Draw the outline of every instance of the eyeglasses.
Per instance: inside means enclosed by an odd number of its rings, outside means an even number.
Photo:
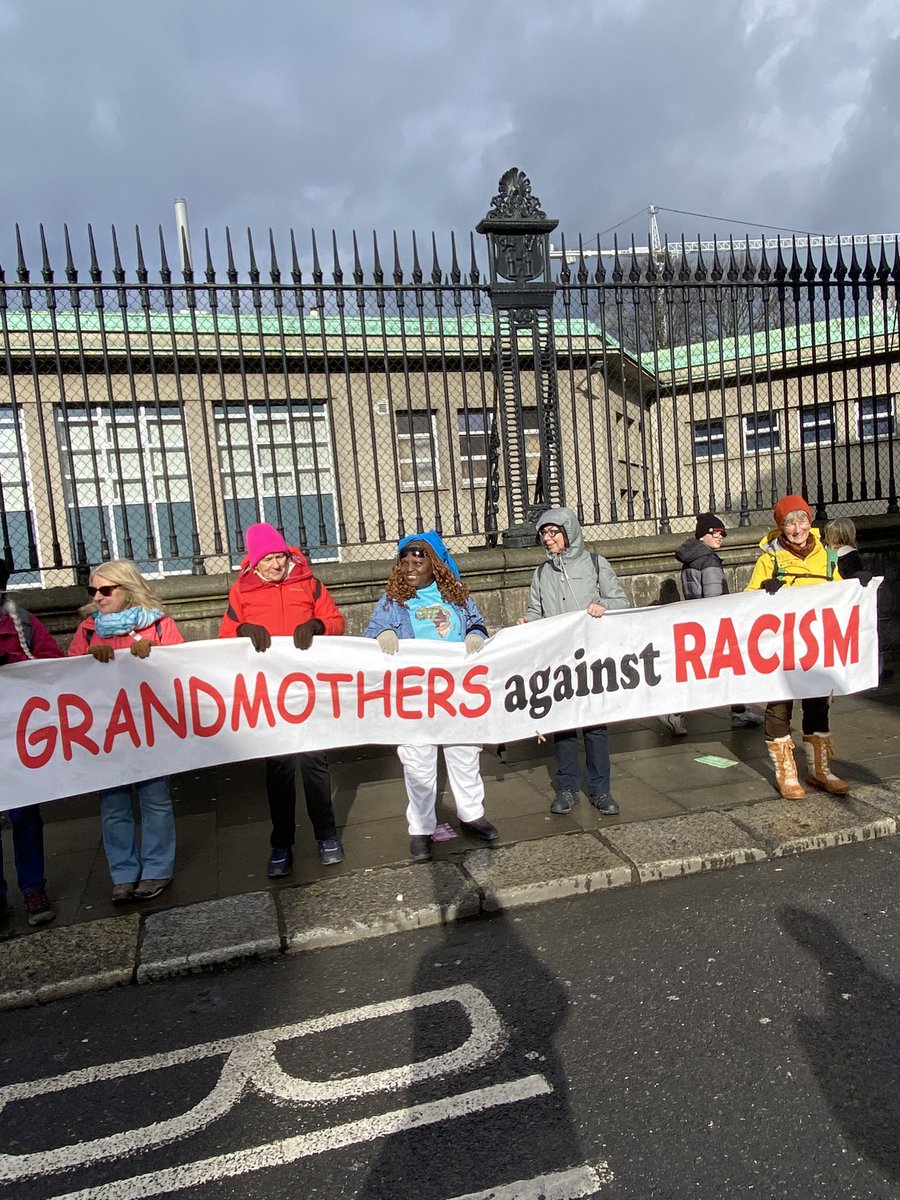
[[[541,528],[540,533],[540,537],[556,537],[564,534],[564,530],[560,527],[547,525]]]
[[[409,547],[403,549],[398,556],[400,560],[402,560],[408,557],[413,557],[419,559],[424,559],[428,557],[428,553],[423,547]]]
[[[725,531],[720,528],[712,528],[707,530],[707,534],[716,535],[722,537],[723,539],[727,536]]]
[[[90,586],[86,588],[87,593],[90,598],[94,598],[98,594],[107,598],[122,585],[116,584],[111,585],[103,585],[98,587]]]

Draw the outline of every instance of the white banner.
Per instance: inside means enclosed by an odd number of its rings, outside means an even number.
[[[298,751],[364,744],[509,742],[568,728],[741,703],[855,692],[877,685],[876,580],[867,589],[852,581],[753,593],[608,613],[599,619],[573,614],[500,630],[476,655],[466,657],[463,646],[405,640],[397,656],[385,656],[375,640],[345,637],[317,637],[309,651],[298,651],[289,638],[275,638],[269,652],[257,654],[247,639],[193,642],[174,647],[156,647],[145,661],[120,651],[108,665],[88,657],[30,662],[4,667],[0,673],[0,712],[6,734],[0,745],[0,810],[204,766]]]

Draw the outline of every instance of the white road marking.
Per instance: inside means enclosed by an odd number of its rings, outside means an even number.
[[[230,1111],[246,1092],[254,1091],[280,1104],[294,1105],[325,1102],[395,1090],[469,1068],[497,1054],[506,1043],[501,1019],[485,994],[472,985],[464,984],[356,1008],[293,1024],[187,1047],[176,1051],[116,1062],[0,1088],[0,1116],[7,1103],[182,1065],[219,1056],[227,1056],[218,1079],[209,1093],[187,1112],[159,1122],[92,1140],[21,1155],[0,1154],[0,1182],[48,1174],[151,1149],[195,1133]],[[460,1004],[470,1022],[470,1035],[455,1049],[420,1061],[346,1079],[314,1081],[287,1074],[276,1061],[277,1044],[335,1028],[447,1003]]]
[[[596,1169],[588,1165],[574,1169],[524,1180],[479,1192],[458,1196],[452,1200],[579,1200],[597,1195],[604,1184],[614,1179],[606,1162],[601,1162]]]
[[[48,1198],[52,1200],[140,1200],[167,1195],[195,1186],[260,1170],[288,1165],[304,1158],[460,1117],[465,1117],[495,1107],[549,1094],[553,1089],[542,1076],[532,1075],[514,1081],[482,1088],[334,1127],[199,1161]],[[573,1196],[592,1194],[575,1192]]]

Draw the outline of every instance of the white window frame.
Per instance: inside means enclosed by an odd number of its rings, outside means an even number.
[[[5,432],[8,428],[16,445],[21,448],[21,471],[19,454],[16,449],[6,452],[0,443],[0,478],[2,482],[2,498],[5,512],[31,512],[34,525],[34,534],[37,547],[39,567],[34,569],[19,562],[15,564],[17,572],[25,571],[31,578],[20,581],[11,575],[8,585],[8,589],[35,587],[35,575],[39,584],[43,586],[43,574],[40,532],[36,518],[31,465],[22,407],[9,404],[0,404],[0,427]],[[10,492],[21,494],[22,504],[21,508],[10,502]]]
[[[709,462],[717,460],[724,460],[726,456],[726,442],[725,417],[705,418],[691,421],[691,433],[693,458],[694,462]],[[716,444],[721,444],[721,451],[713,452],[711,448]],[[721,433],[713,432],[712,426],[721,426]]]
[[[819,446],[829,446],[835,444],[837,435],[837,416],[834,402],[827,401],[812,405],[798,408],[799,442],[801,449]],[[827,420],[822,419],[827,413]],[[821,436],[824,429],[825,436]]]
[[[781,413],[773,411],[763,411],[751,413],[742,414],[742,444],[744,454],[764,454],[781,450]],[[760,437],[773,439],[769,446],[759,446]],[[760,422],[767,422],[766,428],[760,428]]]
[[[440,487],[440,469],[437,452],[437,431],[436,412],[431,409],[406,409],[395,412],[395,424],[397,443],[397,467],[401,491],[411,493],[421,490],[431,491]]]
[[[876,439],[876,427],[884,423],[886,427],[884,433],[878,432],[877,439],[879,444],[897,436],[896,421],[897,393],[884,393],[860,398],[856,401],[857,418],[857,437],[861,443],[874,443]],[[864,405],[872,405],[869,415],[864,414]],[[880,411],[882,404],[884,411]]]
[[[146,483],[146,500],[157,556],[150,564],[136,551],[135,556],[146,578],[191,573],[191,565],[180,568],[168,565],[168,530],[160,519],[159,505],[190,502],[189,474],[190,463],[186,431],[176,404],[140,405],[134,408],[129,405],[117,405],[112,415],[108,408],[78,406],[64,410],[60,404],[56,406],[57,437],[64,494],[67,511],[80,504],[93,509],[98,498],[104,513],[111,558],[124,557],[124,545],[120,545],[114,514],[116,509],[136,502],[125,497],[129,484],[140,483],[141,475]],[[70,445],[69,435],[75,428],[93,429],[93,458],[94,476],[78,475],[72,476],[70,455],[81,456],[91,449],[89,436],[87,448]],[[142,460],[141,474],[136,476],[115,471],[117,447],[120,461],[123,456],[133,454]],[[184,444],[173,452],[163,430],[170,425],[176,425]],[[194,550],[182,535],[179,542],[178,559],[191,560]],[[122,444],[121,433],[128,428],[135,430],[135,446]],[[184,471],[172,470],[171,459],[178,451],[184,456]],[[154,470],[154,456],[158,454],[167,456],[166,472]],[[184,482],[186,494],[181,498],[172,495],[173,482]],[[160,490],[167,478],[170,495]],[[143,487],[139,503],[144,504]]]
[[[490,442],[493,430],[493,414],[478,408],[457,410],[457,422],[462,486],[469,488],[480,488],[487,485]],[[472,439],[483,439],[483,453],[472,453]],[[480,427],[473,429],[473,424]]]

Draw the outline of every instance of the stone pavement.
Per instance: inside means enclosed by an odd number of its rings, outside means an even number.
[[[173,785],[179,837],[176,882],[153,903],[113,908],[94,797],[77,797],[45,805],[48,891],[59,912],[55,924],[33,932],[25,923],[18,890],[9,890],[14,912],[0,930],[0,1009],[121,984],[142,982],[245,958],[293,952],[429,925],[601,888],[638,885],[678,875],[896,833],[900,816],[900,673],[893,672],[877,690],[835,700],[831,721],[841,772],[854,783],[851,799],[839,802],[813,790],[803,803],[787,803],[776,796],[761,729],[732,730],[727,708],[687,714],[688,737],[675,740],[654,718],[610,727],[614,793],[622,809],[620,818],[601,817],[585,798],[570,816],[551,815],[553,762],[551,746],[517,742],[500,754],[491,746],[482,753],[487,812],[502,834],[489,849],[463,835],[436,845],[433,864],[409,864],[401,768],[391,748],[364,747],[331,755],[337,814],[347,857],[339,867],[321,867],[300,800],[294,873],[275,883],[265,876],[269,829],[260,763],[242,763],[174,777]],[[7,879],[14,878],[9,834],[3,838]],[[726,766],[697,761],[702,755],[732,761]],[[451,803],[438,820],[454,821]]]

